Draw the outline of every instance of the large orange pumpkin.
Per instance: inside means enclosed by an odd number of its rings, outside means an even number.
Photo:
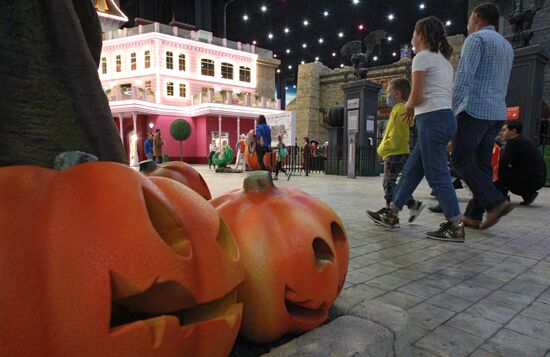
[[[242,306],[236,299],[236,289],[243,279],[238,250],[227,227],[214,208],[196,193],[176,181],[158,177],[148,178],[119,163],[88,163],[60,172],[28,165],[0,168],[0,218],[2,245],[0,252],[0,352],[6,356],[224,356],[230,352],[240,325]]]
[[[155,176],[166,177],[177,181],[187,186],[207,200],[212,199],[211,194],[207,184],[200,173],[190,165],[184,162],[173,161],[162,164],[156,164],[154,161],[151,160],[145,161],[140,164],[140,171],[147,176]]]
[[[249,147],[246,145],[245,152],[245,159],[247,164],[251,171],[261,170],[260,169],[259,163],[256,151],[250,153]],[[269,171],[274,171],[276,163],[276,154],[273,150],[271,153],[265,153],[263,159],[265,167]]]
[[[239,300],[245,304],[241,332],[247,339],[256,342],[270,342],[288,332],[303,332],[319,326],[327,319],[329,310],[343,286],[349,259],[347,236],[341,221],[334,211],[327,205],[298,189],[276,188],[269,173],[258,171],[250,174],[245,180],[243,189],[230,192],[211,201],[228,224],[237,242],[245,272],[245,281],[239,289]]]

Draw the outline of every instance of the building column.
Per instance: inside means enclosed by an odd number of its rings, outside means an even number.
[[[133,128],[133,133],[130,138],[130,165],[135,167],[139,166],[138,145],[137,123],[137,114],[136,112],[132,112]]]
[[[221,153],[222,151],[221,131],[222,129],[222,117],[220,114],[218,117],[218,127],[219,147],[219,152]]]
[[[238,142],[240,135],[240,117],[237,117],[237,136],[236,141]]]

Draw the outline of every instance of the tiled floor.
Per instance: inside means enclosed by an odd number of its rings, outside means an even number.
[[[346,227],[350,242],[350,265],[345,288],[363,296],[400,307],[408,311],[413,324],[413,356],[509,356],[550,357],[550,188],[543,189],[531,207],[519,206],[497,225],[486,231],[467,230],[465,244],[433,241],[425,238],[424,232],[437,228],[443,217],[425,210],[414,224],[401,223],[401,229],[388,230],[375,225],[365,218],[365,209],[377,209],[383,206],[382,182],[380,177],[351,179],[343,177],[317,174],[308,177],[295,175],[290,181],[282,180],[275,182],[280,187],[297,187],[326,202],[340,215]],[[205,166],[195,166],[203,175],[215,197],[241,185],[245,174],[216,174]],[[435,205],[435,200],[429,196],[429,187],[422,181],[414,197]],[[469,198],[469,192],[465,189],[457,190],[462,211]],[[520,197],[512,196],[512,201],[520,202]],[[403,218],[408,218],[407,209],[402,212]]]

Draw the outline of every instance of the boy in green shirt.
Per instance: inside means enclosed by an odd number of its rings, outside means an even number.
[[[408,80],[404,78],[395,78],[388,84],[386,92],[386,102],[392,109],[384,134],[383,138],[377,149],[377,154],[383,158],[384,171],[383,182],[384,196],[387,206],[375,212],[367,210],[367,216],[376,222],[375,218],[389,209],[389,205],[392,201],[397,179],[403,168],[406,162],[410,152],[409,144],[410,138],[410,129],[412,122],[406,115],[405,103],[410,93],[410,84]],[[415,200],[411,197],[407,203],[410,213],[409,222],[413,222],[418,216],[425,206],[425,203]]]

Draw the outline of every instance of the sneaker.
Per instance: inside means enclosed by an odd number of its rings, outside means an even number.
[[[498,222],[500,218],[510,213],[515,207],[509,202],[505,201],[487,213],[486,220],[480,225],[480,229],[482,230],[490,228]]]
[[[453,186],[455,190],[459,189],[463,189],[464,187],[461,180],[457,178],[453,181]]]
[[[440,226],[439,230],[427,233],[427,238],[437,240],[453,242],[464,242],[465,238],[464,227],[462,223],[457,226],[453,225],[451,221],[445,220]]]
[[[479,229],[482,222],[481,220],[477,220],[463,215],[462,222],[465,227],[469,227],[475,229]]]
[[[526,206],[529,205],[534,202],[534,201],[537,197],[538,196],[538,192],[534,192],[534,193],[528,195],[522,196],[523,200],[524,201],[519,204],[524,205]]]
[[[369,210],[366,211],[367,216],[375,223],[388,228],[399,228],[399,220],[398,216],[393,213],[394,212],[387,208],[383,208],[378,211],[374,212]]]
[[[411,223],[415,221],[425,207],[426,203],[417,200],[413,203],[412,207],[409,207],[410,215],[408,222]]]
[[[431,212],[438,213],[443,213],[443,211],[440,205],[438,204],[439,205],[431,206],[428,208]]]

